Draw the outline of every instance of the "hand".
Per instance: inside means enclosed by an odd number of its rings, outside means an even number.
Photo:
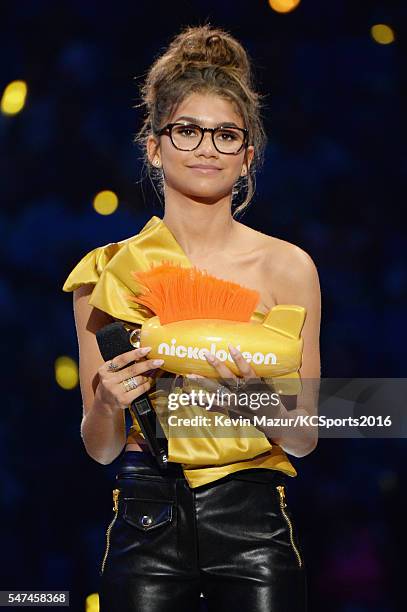
[[[143,357],[151,350],[151,347],[144,347],[135,349],[121,354],[106,362],[98,369],[99,379],[99,383],[95,394],[98,398],[102,405],[107,406],[112,410],[124,410],[138,397],[150,389],[154,381],[154,377],[158,369],[165,361],[161,359],[157,360],[147,360]],[[137,383],[137,388],[126,391],[123,381],[135,377],[134,383]]]
[[[236,412],[241,415],[250,418],[254,417],[254,412],[257,408],[252,407],[249,401],[249,406],[239,404],[239,394],[244,393],[248,394],[253,393],[275,393],[274,388],[266,382],[264,378],[258,377],[256,373],[249,363],[245,360],[240,352],[231,345],[229,345],[229,350],[233,360],[238,368],[241,375],[240,377],[235,375],[226,364],[210,354],[206,354],[206,358],[208,362],[216,371],[219,375],[220,379],[212,379],[195,374],[187,375],[187,379],[197,381],[201,388],[215,395],[219,390],[219,394],[229,395],[232,399],[231,401],[226,399],[220,405],[215,403],[211,406],[210,410],[220,411],[220,406],[223,410],[226,406],[230,412]],[[236,397],[236,401],[232,400]]]
[[[217,371],[224,383],[228,386],[232,383],[232,387],[239,388],[239,381],[243,378],[246,385],[248,381],[256,380],[260,381],[261,380],[251,366],[243,357],[241,353],[234,346],[229,344],[228,346],[230,354],[234,362],[240,371],[241,377],[236,376],[225,363],[226,362],[221,361],[212,354],[208,353],[205,356],[209,364]]]

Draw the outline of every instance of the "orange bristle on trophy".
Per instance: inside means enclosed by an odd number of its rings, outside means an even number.
[[[127,296],[130,300],[146,306],[158,316],[162,325],[177,321],[193,319],[219,319],[248,322],[261,296],[258,291],[246,288],[236,283],[220,279],[194,267],[186,268],[167,261],[146,271],[136,272],[131,273],[136,280],[147,289],[137,296]]]

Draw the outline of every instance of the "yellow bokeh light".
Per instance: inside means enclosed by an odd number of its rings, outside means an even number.
[[[102,215],[109,215],[116,211],[118,204],[118,199],[117,195],[113,192],[108,190],[100,191],[94,198],[93,204],[95,211]]]
[[[282,13],[286,13],[290,12],[296,8],[300,4],[300,0],[268,0],[271,8],[277,12]]]
[[[86,597],[86,603],[85,612],[99,612],[100,608],[99,598],[99,594],[97,593],[92,593]]]
[[[378,44],[389,44],[395,41],[395,36],[394,32],[391,27],[385,24],[377,24],[371,27],[371,33],[372,37]]]
[[[27,94],[27,86],[25,82],[20,80],[16,80],[7,85],[3,93],[0,105],[1,112],[6,115],[14,115],[20,112],[24,108]]]
[[[67,356],[61,356],[56,359],[55,364],[55,376],[57,384],[65,390],[69,390],[75,388],[78,384],[79,380],[78,369],[77,363],[71,358]]]

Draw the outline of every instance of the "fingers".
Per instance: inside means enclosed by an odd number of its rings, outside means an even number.
[[[232,386],[238,382],[242,377],[246,383],[255,384],[259,379],[256,373],[249,363],[244,358],[240,352],[233,345],[229,344],[228,346],[230,354],[240,373],[240,377],[236,377],[234,374],[225,363],[221,361],[212,354],[207,353],[205,356],[207,360],[215,369],[219,374],[224,385],[228,387],[232,382]]]
[[[183,384],[183,391],[189,392],[192,390],[197,391],[201,391],[215,393],[218,386],[213,379],[209,379],[199,375],[189,374],[185,376]]]
[[[221,412],[225,410],[225,406],[223,404],[223,398],[230,395],[230,389],[222,384],[221,380],[217,379],[211,379],[198,375],[190,374],[185,377],[188,381],[186,385],[184,382],[184,388],[190,393],[192,389],[199,392],[203,391],[204,394],[209,393],[213,398],[210,405],[204,396],[200,402],[198,403],[207,410]],[[229,406],[230,402],[226,405]]]
[[[120,382],[133,376],[141,375],[146,373],[150,370],[155,370],[164,364],[164,359],[150,359],[135,363],[124,368],[114,375],[114,380]]]
[[[138,384],[136,388],[129,391],[125,391],[125,387],[121,382],[118,389],[116,392],[116,397],[119,402],[122,409],[125,409],[130,406],[131,403],[144,393],[150,390],[153,381],[151,377],[146,378],[146,377],[139,376],[135,377]]]
[[[121,354],[106,362],[101,366],[100,370],[105,370],[112,373],[119,370],[134,361],[140,361],[151,349],[151,347],[144,347],[142,348],[137,348]]]
[[[239,369],[244,379],[250,379],[257,378],[257,374],[247,361],[244,358],[240,352],[234,346],[229,344],[228,346],[230,354],[233,360]]]
[[[224,389],[219,379],[212,379],[198,375],[192,374],[187,374],[186,378],[200,388],[206,391],[214,393],[220,389]]]
[[[98,370],[99,378],[99,383],[98,388],[104,403],[118,408],[125,409],[137,398],[144,393],[150,390],[151,386],[155,383],[154,374],[159,367],[164,364],[164,360],[160,359],[152,360],[154,359],[146,360],[145,357],[151,349],[151,347],[143,347],[120,354],[113,359],[102,364]],[[130,380],[126,385],[122,382],[127,380]],[[131,386],[137,385],[134,389]]]
[[[209,364],[213,366],[218,373],[223,377],[228,378],[236,378],[230,369],[222,362],[212,354],[206,353],[205,357]]]
[[[164,364],[164,360],[153,360],[145,361],[144,357],[151,351],[151,347],[144,347],[142,348],[138,348],[119,355],[113,359],[106,362],[99,368],[99,373],[106,372],[112,374],[123,371],[126,377],[147,371],[149,368],[154,369]],[[122,380],[124,378],[119,376],[118,380]],[[149,367],[148,367],[144,364],[149,364]],[[132,369],[134,364],[136,367]],[[125,367],[131,364],[128,368]]]
[[[222,380],[231,382],[232,381],[236,382],[238,379],[236,376],[229,368],[225,363],[221,361],[212,354],[206,353],[205,357],[210,365],[217,371],[220,376]]]

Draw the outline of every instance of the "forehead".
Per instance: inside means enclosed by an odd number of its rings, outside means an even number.
[[[176,108],[170,117],[170,121],[175,121],[182,117],[187,117],[206,127],[213,127],[223,122],[233,122],[237,125],[243,127],[243,121],[234,104],[230,101],[217,95],[211,94],[193,93],[183,100]]]

